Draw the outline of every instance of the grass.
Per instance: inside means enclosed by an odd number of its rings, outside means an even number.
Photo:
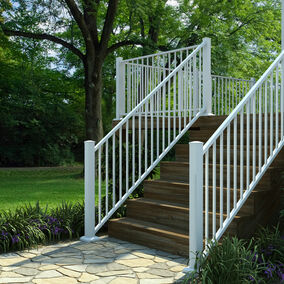
[[[47,203],[49,208],[53,208],[59,205],[64,201],[73,202],[80,202],[84,200],[84,179],[80,176],[83,170],[83,166],[77,166],[75,167],[38,168],[12,169],[0,169],[0,209],[5,210],[14,210],[19,206],[29,203],[34,204],[39,201],[41,206],[45,206]],[[104,191],[104,183],[102,186],[102,194]]]

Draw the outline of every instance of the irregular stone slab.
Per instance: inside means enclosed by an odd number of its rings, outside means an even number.
[[[174,280],[173,278],[163,278],[159,279],[142,279],[140,280],[140,284],[171,284],[175,281]]]
[[[176,276],[175,275],[175,273],[167,270],[165,269],[159,269],[153,268],[155,269],[150,269],[146,272],[157,275],[164,277]]]
[[[90,265],[86,268],[86,272],[90,273],[91,274],[96,274],[100,272],[104,272],[107,271],[107,267],[104,265]]]
[[[119,264],[115,262],[108,264],[107,267],[108,270],[122,270],[129,269],[129,267],[121,264]]]
[[[154,259],[155,255],[150,254],[142,252],[143,251],[139,252],[134,251],[133,253],[132,251],[132,254],[137,256],[141,258],[150,259]]]
[[[82,258],[77,258],[71,257],[73,258],[69,257],[67,258],[63,257],[65,258],[50,258],[49,260],[43,261],[46,263],[62,265],[75,264],[82,264]]]
[[[116,278],[114,277],[104,277],[106,278],[102,278],[91,282],[91,284],[107,284],[114,279]]]
[[[176,266],[172,267],[171,266],[170,271],[176,272],[180,272],[187,266],[183,265],[180,265]]]
[[[95,264],[106,263],[110,263],[114,261],[113,259],[109,259],[100,257],[96,258],[88,258],[83,261],[84,264]]]
[[[136,255],[134,255],[130,253],[125,253],[127,254],[117,254],[116,260],[121,259],[134,259],[139,257]]]
[[[20,256],[16,253],[5,253],[0,255],[0,259],[5,258],[5,259],[10,258],[15,258]]]
[[[95,280],[99,279],[99,277],[88,273],[84,272],[78,280],[81,282],[86,282],[88,283]]]
[[[29,252],[19,252],[18,255],[25,258],[32,258],[36,256],[37,255]]]
[[[138,282],[138,280],[137,279],[133,279],[125,277],[118,277],[108,283],[113,284],[137,284]]]
[[[4,283],[2,284],[13,283],[25,283],[29,282],[32,278],[31,277],[27,277],[13,278],[2,278],[1,276],[0,281],[1,284]]]
[[[32,268],[36,269],[40,267],[40,263],[36,263],[32,262],[30,263],[25,263],[21,266],[23,267]]]
[[[2,271],[12,271],[16,269],[22,267],[20,266],[9,266],[7,267],[2,267]]]
[[[64,275],[75,278],[78,278],[81,274],[81,273],[71,270],[64,268],[60,267],[62,268],[59,268],[56,270]]]
[[[18,256],[17,257],[1,258],[0,259],[0,266],[8,266],[15,265],[19,266],[23,264],[24,264],[25,261],[30,261],[25,258]]]
[[[166,258],[156,256],[154,259],[155,262],[159,263],[163,262],[167,262],[169,260]]]
[[[179,265],[181,263],[174,261],[167,261],[166,264],[170,267]]]
[[[156,263],[150,266],[150,268],[152,268],[163,269],[168,270],[168,267],[166,263]]]
[[[133,268],[133,271],[141,273],[146,271],[150,268],[146,267],[148,268],[144,267],[136,267],[138,268]]]
[[[70,265],[64,266],[64,268],[73,270],[79,272],[85,272],[85,271],[87,267],[87,265],[83,264],[79,265]]]
[[[9,271],[8,272],[2,271],[4,272],[0,273],[0,278],[9,278],[7,277],[12,278],[18,278],[23,277],[23,276],[17,273]]]
[[[153,274],[164,277],[168,277],[175,276],[175,273],[172,272],[164,269],[149,269],[147,272],[151,274]]]
[[[146,267],[151,265],[155,263],[152,260],[148,259],[142,259],[138,258],[136,259],[120,260],[116,260],[117,263],[131,267]]]
[[[25,276],[33,276],[37,274],[38,274],[38,270],[37,270],[33,268],[27,268],[23,267],[23,268],[16,269],[15,272]]]
[[[55,270],[59,268],[59,266],[58,265],[50,264],[49,265],[45,265],[40,267],[39,268],[40,271],[53,270]]]
[[[141,279],[157,279],[161,278],[160,276],[148,273],[137,273],[138,278]]]
[[[40,284],[74,284],[79,282],[76,279],[68,277],[56,277],[58,278],[42,279],[35,279],[34,278],[33,283]]]
[[[128,274],[132,273],[132,270],[118,270],[114,271],[109,271],[97,273],[98,276],[106,277],[110,276],[121,275]]]
[[[53,278],[57,277],[62,276],[62,274],[55,270],[49,270],[41,272],[34,278]]]

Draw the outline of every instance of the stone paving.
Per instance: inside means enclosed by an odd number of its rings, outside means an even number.
[[[0,255],[0,283],[25,283],[48,284],[71,284],[76,283],[107,284],[148,284],[171,283],[180,283],[185,275],[181,272],[187,263],[187,259],[142,246],[126,242],[105,236],[100,241],[93,243],[86,243],[78,241],[41,247],[21,252],[4,254]]]

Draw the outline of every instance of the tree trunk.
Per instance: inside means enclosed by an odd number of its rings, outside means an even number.
[[[103,135],[102,112],[101,106],[102,92],[102,84],[103,86],[102,77],[102,64],[95,58],[91,58],[91,59],[87,57],[87,59],[84,65],[85,71],[85,106],[86,128],[86,135],[87,139],[93,140],[97,143],[102,139]]]

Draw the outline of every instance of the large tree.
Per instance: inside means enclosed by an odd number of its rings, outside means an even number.
[[[123,46],[138,44],[144,46],[153,46],[157,45],[161,22],[161,15],[168,16],[163,12],[166,8],[166,0],[143,1],[125,0],[35,0],[17,0],[10,3],[10,8],[5,7],[4,19],[1,24],[2,30],[6,36],[29,38],[35,40],[47,40],[63,47],[77,56],[83,64],[84,72],[86,135],[88,139],[99,141],[103,135],[101,102],[102,96],[102,87],[103,81],[102,74],[103,63],[108,55]],[[3,3],[9,4],[7,0]]]

